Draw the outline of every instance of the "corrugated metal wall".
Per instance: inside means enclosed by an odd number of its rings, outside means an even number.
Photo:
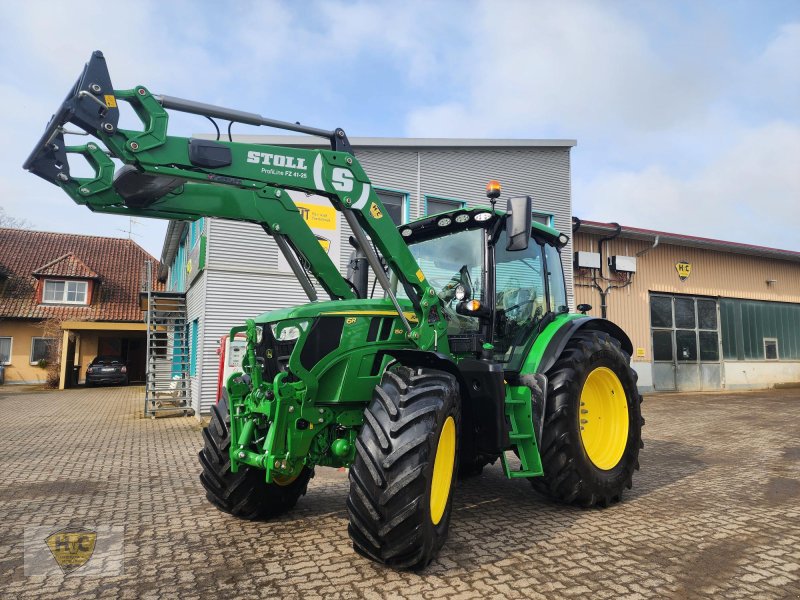
[[[487,204],[484,190],[488,179],[499,179],[503,185],[503,197],[521,194],[533,195],[535,211],[553,215],[555,227],[569,234],[571,225],[570,165],[569,147],[533,148],[428,149],[356,148],[356,154],[375,186],[406,192],[409,196],[411,219],[424,215],[424,196],[429,195],[460,199],[472,206]],[[193,388],[193,402],[200,398],[199,412],[207,413],[216,396],[218,361],[216,353],[219,338],[233,326],[264,312],[286,306],[308,302],[307,298],[292,275],[277,270],[278,250],[273,240],[257,225],[212,219],[206,221],[207,249],[207,266],[202,281],[203,289],[200,328],[202,361],[198,361],[198,383]],[[347,240],[351,232],[340,215],[341,254],[340,267],[345,273],[351,248]],[[572,246],[564,248],[563,257],[569,300],[572,306]],[[194,297],[193,307],[200,297],[198,292],[190,292]],[[502,197],[498,207],[505,208]],[[320,299],[326,296],[320,289]],[[193,287],[201,283],[199,278]]]
[[[210,411],[210,404],[204,411],[200,404],[200,399],[208,397],[201,392],[201,386],[203,375],[206,365],[206,357],[208,346],[205,337],[207,316],[205,311],[206,301],[206,289],[207,275],[204,271],[196,277],[186,294],[187,312],[187,322],[191,331],[191,324],[196,318],[198,322],[197,352],[201,360],[196,360],[196,368],[195,375],[191,377],[191,402],[196,414],[199,414]],[[207,372],[216,373],[216,367]]]
[[[776,338],[778,345],[778,356],[780,360],[800,360],[800,305],[783,303],[728,299],[724,298],[720,300],[723,352],[725,360],[765,360],[764,338]]]
[[[630,285],[622,289],[612,290],[608,297],[608,318],[621,326],[632,339],[634,347],[645,349],[645,356],[634,356],[634,360],[650,362],[652,358],[649,309],[649,292],[660,292],[715,297],[724,297],[796,303],[800,302],[800,264],[780,260],[664,244],[637,258],[637,271]],[[591,278],[586,270],[575,272],[576,303],[588,303],[594,307],[589,314],[600,316],[600,297],[597,291],[590,288]],[[621,238],[605,244],[609,255],[633,256],[653,246],[650,242]],[[579,232],[575,234],[574,247],[576,251],[596,252],[599,236]],[[675,265],[682,260],[692,264],[691,275],[684,281],[680,281]],[[623,284],[625,280],[620,279],[617,284]]]

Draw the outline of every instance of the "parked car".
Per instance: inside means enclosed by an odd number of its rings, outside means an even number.
[[[94,358],[87,368],[86,377],[86,386],[88,387],[102,383],[124,385],[128,384],[128,376],[127,367],[122,357],[116,356],[105,356],[101,355]]]

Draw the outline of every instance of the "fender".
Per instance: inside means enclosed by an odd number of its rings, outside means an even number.
[[[574,319],[565,323],[554,335],[546,348],[536,369],[536,373],[546,374],[553,366],[571,338],[581,329],[597,330],[606,333],[620,341],[622,349],[631,357],[633,350],[632,342],[625,332],[616,324],[608,320],[597,317],[586,317]]]

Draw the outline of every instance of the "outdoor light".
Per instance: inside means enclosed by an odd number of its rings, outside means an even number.
[[[482,222],[486,221],[490,219],[492,215],[492,213],[488,212],[483,212],[476,214],[475,217],[474,216],[475,221]]]
[[[462,224],[468,221],[470,217],[470,215],[465,213],[466,214],[460,214],[455,217],[456,224],[457,223]]]
[[[558,239],[559,243],[563,246],[567,244],[569,240],[569,237],[565,234],[561,233],[563,234],[560,234]]]
[[[462,301],[465,299],[466,295],[466,291],[465,287],[461,284],[459,284],[455,289],[455,297],[458,301]]]
[[[470,311],[474,312],[480,309],[481,305],[481,303],[477,300],[471,300],[466,303],[465,308]]]
[[[498,198],[501,193],[501,184],[496,180],[491,180],[487,183],[486,190],[486,194],[488,198],[494,199]]]
[[[412,231],[410,228],[406,228],[401,231],[401,235],[404,237],[408,237],[412,235],[413,232]]]
[[[437,225],[440,227],[444,227],[449,226],[452,222],[452,221],[449,217],[446,217],[442,218],[437,221]]]

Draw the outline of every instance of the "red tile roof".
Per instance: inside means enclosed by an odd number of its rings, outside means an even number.
[[[68,253],[52,261],[37,269],[33,273],[34,277],[52,277],[56,276],[69,278],[90,279],[98,279],[99,275],[76,257],[73,253]]]
[[[150,260],[153,265],[153,290],[159,290],[164,288],[156,279],[159,263],[136,243],[127,239],[0,228],[0,271],[7,276],[0,278],[0,318],[45,319],[93,321],[143,321],[143,315],[139,307],[138,295],[145,277],[145,261]],[[91,306],[37,304],[36,297],[36,280],[34,273],[38,276],[95,279],[94,297]]]

